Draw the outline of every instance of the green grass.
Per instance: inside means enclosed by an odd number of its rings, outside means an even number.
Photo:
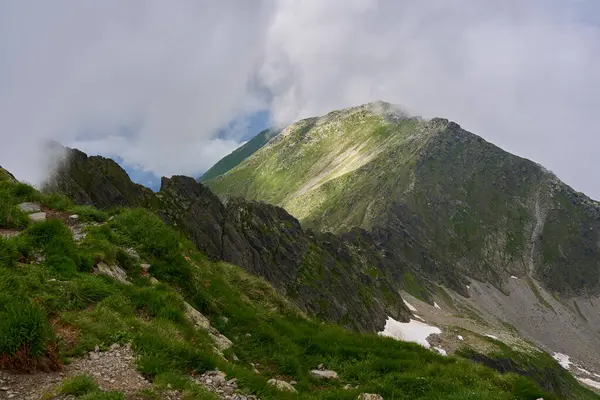
[[[107,391],[105,392],[101,391],[97,383],[91,376],[83,374],[84,375],[79,375],[66,379],[60,386],[57,391],[58,394],[75,396],[79,399],[90,400],[124,400],[125,398],[123,393],[116,391]]]
[[[64,380],[58,390],[58,393],[66,395],[71,395],[79,397],[87,394],[91,392],[99,391],[99,387],[95,380],[91,376],[82,374]]]
[[[0,297],[0,368],[12,367],[14,363],[27,366],[29,360],[33,360],[43,355],[48,341],[51,339],[51,331],[45,315],[42,309],[38,306],[26,300],[14,299],[4,293]],[[4,359],[6,358],[16,357],[18,359]]]
[[[0,266],[0,353],[10,356],[25,346],[32,351],[28,355],[33,358],[47,350],[48,344],[54,341],[49,320],[56,326],[66,326],[77,332],[76,343],[58,342],[62,358],[84,355],[98,345],[104,350],[114,343],[131,344],[136,354],[136,368],[159,388],[169,384],[184,391],[189,398],[210,399],[216,398],[188,380],[187,376],[218,368],[238,380],[239,387],[264,399],[354,399],[362,392],[380,393],[385,399],[441,399],[502,400],[543,398],[547,400],[560,398],[543,390],[530,379],[513,373],[499,374],[492,369],[453,357],[443,357],[417,345],[377,336],[360,334],[305,316],[264,281],[228,264],[209,261],[191,243],[149,211],[123,209],[103,226],[89,229],[86,240],[75,244],[66,227],[58,220],[34,224],[17,237],[0,241],[1,254],[8,254]],[[239,361],[227,362],[214,353],[212,340],[206,332],[196,329],[184,316],[184,300],[207,316],[215,327],[235,344],[224,354],[231,359],[234,352]],[[112,253],[116,247],[115,262],[129,264],[130,278],[134,284],[125,285],[108,278],[91,274],[88,262],[97,252]],[[121,399],[122,393],[97,391],[87,377],[75,377],[60,389],[87,399]],[[135,260],[119,252],[131,247],[151,264],[150,273],[161,281],[153,286],[147,277],[141,277]],[[314,381],[308,372],[321,363],[338,372],[341,380],[328,382]],[[271,377],[297,381],[298,394],[281,393],[266,384]],[[32,262],[38,252],[47,257],[39,264]],[[260,375],[253,373],[250,363],[259,363]],[[343,390],[345,383],[361,386],[356,390]]]
[[[78,216],[78,220],[85,222],[104,222],[108,219],[108,215],[106,212],[102,211],[90,206],[80,205],[79,206],[75,206],[70,209],[72,213]]]

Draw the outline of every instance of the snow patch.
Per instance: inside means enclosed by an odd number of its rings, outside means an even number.
[[[379,335],[386,336],[405,341],[417,343],[427,348],[431,347],[427,339],[428,336],[432,334],[440,334],[442,330],[437,327],[428,325],[423,322],[411,319],[410,322],[404,323],[397,321],[390,317],[388,317],[383,331],[379,332]]]
[[[447,356],[447,351],[440,347],[434,347],[434,348],[439,354],[443,356]]]
[[[467,290],[471,289],[470,288],[470,285],[466,285]]]
[[[579,381],[591,387],[593,387],[597,389],[600,389],[600,382],[598,382],[588,378],[578,378]]]
[[[408,308],[409,310],[413,312],[417,312],[417,309],[405,300],[403,298],[404,303]]]
[[[590,372],[583,368],[579,367],[576,368],[579,370],[579,371],[584,373],[588,375],[593,375]]]
[[[596,377],[600,378],[600,375],[595,373],[593,375]]]
[[[496,340],[500,340],[497,336],[490,334],[485,334],[485,336]]]
[[[512,279],[517,279],[518,281],[519,278],[515,276],[511,276]]]
[[[459,340],[464,341],[464,339],[462,335],[459,335],[457,336]]]
[[[416,314],[413,314],[415,318],[416,318],[422,321],[425,321],[422,317]]]
[[[434,307],[438,309],[442,309],[441,308],[435,301],[434,303]]]
[[[570,366],[572,363],[569,356],[561,353],[554,353],[553,358],[565,369],[569,370]]]

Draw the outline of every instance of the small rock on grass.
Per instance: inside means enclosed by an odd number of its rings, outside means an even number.
[[[290,392],[295,393],[297,392],[295,388],[289,383],[285,381],[273,379],[269,379],[271,380],[268,380],[267,384],[273,386],[277,389],[281,391],[286,391]]]
[[[357,397],[357,400],[384,400],[383,397],[377,394],[363,393]]]
[[[338,375],[335,371],[327,370],[311,370],[310,373],[311,377],[319,379],[338,379]]]

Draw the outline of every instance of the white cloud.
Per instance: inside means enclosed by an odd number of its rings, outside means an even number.
[[[326,113],[332,109],[381,99],[402,105],[410,112],[427,117],[444,116],[510,151],[542,163],[578,189],[600,199],[600,190],[595,172],[600,168],[600,133],[597,128],[595,110],[600,109],[600,30],[589,22],[589,13],[599,8],[588,2],[499,0],[421,1],[393,0],[315,1],[283,1],[268,35],[267,61],[261,71],[264,82],[276,92],[273,108],[275,120],[286,122],[302,117]]]
[[[0,9],[0,128],[3,144],[0,154],[0,161],[23,179],[39,182],[42,172],[33,161],[40,157],[40,153],[30,148],[48,137],[92,152],[101,148],[108,154],[117,154],[130,164],[138,164],[149,170],[168,175],[177,173],[194,174],[236,147],[229,141],[211,141],[218,129],[256,109],[258,100],[245,95],[264,48],[263,44],[271,12],[270,5],[259,1],[240,2],[234,1],[102,1],[59,0],[51,2],[37,1],[2,2]],[[114,137],[125,131],[130,133],[120,138]]]
[[[550,0],[433,0],[416,2],[407,0],[318,0],[192,1],[54,1],[0,2],[0,133],[3,145],[0,151],[0,162],[24,179],[39,179],[38,152],[29,151],[27,146],[51,137],[91,152],[105,149],[107,154],[118,154],[128,163],[159,174],[196,174],[234,147],[241,135],[234,132],[215,142],[216,131],[233,120],[242,121],[249,113],[265,106],[258,93],[268,92],[274,121],[281,123],[375,100],[394,102],[422,117],[444,116],[508,150],[544,164],[576,188],[600,199],[600,190],[595,173],[600,167],[600,138],[594,117],[600,106],[600,39],[597,3],[590,1]]]

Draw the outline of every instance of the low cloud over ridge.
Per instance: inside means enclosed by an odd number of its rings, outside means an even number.
[[[600,35],[597,6],[591,1],[547,0],[518,1],[464,0],[454,1],[363,0],[299,1],[287,0],[199,2],[193,1],[86,2],[64,0],[48,3],[40,1],[6,2],[0,5],[0,126],[3,143],[0,162],[24,179],[38,181],[43,170],[34,167],[39,156],[31,146],[45,138],[53,138],[89,151],[121,156],[125,162],[159,174],[198,174],[240,143],[248,115],[268,108],[275,124],[286,124],[300,118],[375,100],[384,100],[402,105],[408,112],[426,117],[447,117],[510,151],[544,164],[577,189],[600,199],[596,173],[600,166],[600,135],[595,123],[595,111],[600,108]]]

